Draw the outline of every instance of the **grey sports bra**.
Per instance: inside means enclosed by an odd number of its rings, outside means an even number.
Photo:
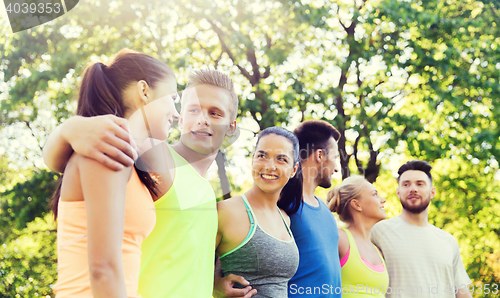
[[[298,267],[299,261],[299,253],[290,229],[286,223],[280,210],[278,209],[285,225],[292,239],[286,241],[280,240],[270,235],[260,228],[254,213],[245,195],[241,195],[245,205],[251,226],[248,234],[244,241],[235,248],[220,257],[222,271],[224,276],[231,274],[240,275],[250,282],[251,287],[257,289],[257,293],[254,297],[286,298],[288,293],[287,288],[288,281],[293,277]],[[242,287],[238,283],[238,287]]]

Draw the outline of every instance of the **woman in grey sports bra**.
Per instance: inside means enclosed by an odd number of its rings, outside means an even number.
[[[302,199],[302,175],[300,171],[298,141],[293,133],[281,127],[272,127],[266,129],[259,134],[255,150],[252,159],[252,175],[254,183],[250,190],[244,194],[218,203],[218,214],[219,224],[216,245],[216,252],[220,259],[223,276],[233,274],[243,276],[258,293],[252,297],[269,297],[276,298],[287,297],[287,283],[294,275],[297,269],[299,261],[299,253],[292,234],[289,228],[290,220],[288,215],[296,212]]]

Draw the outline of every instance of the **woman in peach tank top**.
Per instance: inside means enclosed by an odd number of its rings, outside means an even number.
[[[126,167],[114,172],[99,161],[73,153],[66,166],[58,189],[53,197],[52,208],[58,220],[57,242],[58,258],[58,280],[54,288],[57,298],[102,297],[110,298],[140,297],[137,292],[142,242],[153,229],[156,221],[154,206],[151,194],[155,194],[158,186],[149,173],[135,167]],[[163,140],[167,138],[171,123],[178,115],[174,105],[174,100],[177,96],[177,87],[174,73],[166,64],[148,55],[125,49],[120,51],[109,65],[98,62],[89,64],[84,73],[79,93],[77,115],[88,117],[109,114],[128,119],[129,130],[134,141],[139,144],[148,143],[154,139]],[[51,135],[43,151],[46,159],[59,143],[52,138],[57,138],[57,133]],[[83,117],[76,121],[84,122]]]
[[[342,297],[349,298],[376,297],[383,298],[389,285],[389,277],[382,254],[379,250],[371,241],[371,229],[378,222],[386,218],[384,206],[386,199],[380,197],[374,186],[361,176],[351,176],[342,181],[341,185],[330,190],[327,197],[328,207],[339,215],[340,220],[349,225],[344,229],[339,229],[339,256],[341,264],[341,273],[342,289],[336,289],[336,293],[342,293]]]

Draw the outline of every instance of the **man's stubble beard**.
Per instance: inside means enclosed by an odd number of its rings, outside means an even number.
[[[324,169],[321,167],[318,172],[319,172],[319,174],[316,178],[317,185],[320,187],[327,189],[331,187],[332,185],[331,180],[331,176],[329,175],[325,175],[328,177],[325,177],[324,173]]]
[[[415,214],[419,214],[425,210],[429,206],[430,202],[430,194],[429,194],[426,201],[423,201],[423,197],[422,196],[421,203],[421,204],[415,206],[411,206],[405,199],[405,201],[401,200],[402,207],[409,212]]]

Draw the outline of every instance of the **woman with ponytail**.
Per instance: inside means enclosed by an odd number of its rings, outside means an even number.
[[[58,219],[57,237],[58,257],[58,281],[54,287],[57,298],[70,297],[107,297],[139,297],[137,292],[141,253],[140,249],[142,241],[154,228],[156,220],[153,200],[151,195],[157,191],[157,184],[150,174],[131,166],[114,171],[95,160],[73,153],[64,169],[60,185],[53,197],[52,206],[55,215]],[[88,117],[110,114],[129,120],[131,136],[138,145],[149,139],[166,140],[171,124],[178,115],[174,103],[177,87],[174,73],[166,64],[148,55],[125,49],[119,52],[108,65],[99,62],[89,64],[84,71],[78,97],[77,115]],[[51,148],[49,140],[44,153]]]
[[[281,127],[271,127],[262,131],[258,136],[257,143],[252,158],[252,175],[254,183],[250,190],[241,195],[218,203],[218,218],[219,222],[216,243],[216,252],[220,259],[222,274],[226,276],[232,274],[241,276],[249,282],[255,297],[271,297],[276,298],[287,297],[287,284],[289,279],[293,277],[298,266],[299,258],[298,250],[289,227],[290,223],[289,215],[297,212],[302,200],[302,177],[299,160],[299,141],[293,133]],[[243,285],[236,284],[240,289]]]
[[[341,273],[342,289],[350,289],[346,292],[342,292],[342,297],[350,298],[377,297],[385,297],[385,293],[389,284],[389,277],[382,254],[376,246],[371,243],[371,229],[378,222],[386,218],[384,206],[386,199],[380,197],[374,186],[361,176],[352,176],[347,178],[338,186],[329,191],[327,198],[328,208],[339,215],[340,220],[347,224],[347,228],[339,230],[339,255],[341,266]]]

